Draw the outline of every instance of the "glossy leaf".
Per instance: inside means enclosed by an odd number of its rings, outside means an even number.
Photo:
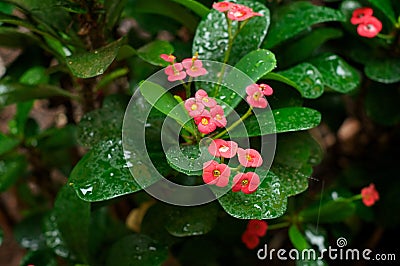
[[[38,265],[45,266],[57,266],[57,260],[54,254],[51,250],[47,249],[43,250],[33,251],[31,251],[25,254],[23,258],[21,260],[19,265],[22,266]]]
[[[310,248],[310,246],[307,241],[303,234],[300,232],[299,228],[295,225],[291,225],[288,231],[289,238],[295,248],[300,251]]]
[[[71,252],[62,236],[57,224],[56,218],[53,212],[52,212],[45,218],[43,224],[43,228],[47,247],[48,246],[57,255],[64,258],[76,259],[76,256]]]
[[[209,204],[200,206],[195,206],[187,207],[169,206],[165,208],[164,212],[167,216],[165,220],[165,227],[168,232],[174,236],[181,237],[189,236],[202,235],[207,233],[212,230],[217,221],[218,207],[214,202]]]
[[[69,180],[69,184],[73,186],[81,199],[88,201],[101,201],[117,197],[123,195],[135,192],[142,189],[137,183],[129,171],[130,165],[125,161],[122,146],[122,141],[117,139],[111,138],[107,140],[102,140],[95,145],[78,163],[72,171]]]
[[[167,259],[168,253],[167,248],[159,244],[155,241],[148,237],[144,235],[137,234],[124,237],[112,245],[109,252],[106,262],[106,266],[121,265],[119,266],[140,265],[155,265],[153,266],[161,265]]]
[[[321,115],[318,111],[304,107],[286,107],[288,108],[274,109],[272,113],[268,112],[262,113],[256,117],[255,116],[251,116],[244,121],[248,137],[266,135],[270,134],[304,130],[313,128],[319,125],[321,120]],[[233,130],[229,133],[231,137],[246,137],[240,134],[244,133]]]
[[[308,2],[300,1],[302,2],[294,2],[279,9],[272,17],[271,29],[264,42],[263,47],[269,49],[295,36],[315,24],[331,21],[345,21],[345,16],[339,11],[326,7],[314,5]]]
[[[66,64],[70,70],[73,75],[79,78],[89,78],[97,76],[103,74],[114,60],[118,53],[119,49],[122,45],[125,40],[121,39],[111,43],[106,46],[100,48],[93,51],[82,53],[75,54],[70,56],[66,58]]]
[[[393,58],[389,58],[381,60],[367,60],[365,67],[365,74],[371,79],[380,82],[388,84],[389,83],[395,83],[400,81],[400,60]]]
[[[140,48],[137,51],[138,56],[145,61],[151,64],[159,66],[167,66],[170,64],[159,57],[162,54],[171,54],[175,51],[173,47],[169,42],[165,41],[157,40],[158,41],[151,42]]]
[[[320,57],[314,60],[312,60],[312,64],[317,68],[322,75],[325,86],[326,86],[335,91],[342,93],[349,93],[357,89],[361,82],[361,78],[359,73],[351,66],[338,56],[333,54],[329,54]]]
[[[22,155],[17,155],[19,156],[8,157],[10,158],[5,158],[0,160],[0,192],[7,190],[7,189],[15,183],[17,179],[21,178],[24,174],[28,165],[26,158]]]
[[[307,209],[302,210],[299,214],[299,219],[304,222],[311,222],[330,223],[341,222],[353,215],[355,211],[355,203],[346,199],[338,198],[340,199],[329,201],[320,206],[314,206]]]
[[[213,9],[199,24],[194,38],[192,52],[194,53],[199,52],[199,58],[205,60],[211,60],[223,62],[228,43],[227,22],[223,13]],[[263,16],[251,18],[250,20],[237,36],[233,44],[233,48],[228,63],[232,65],[239,61],[242,57],[250,52],[259,48],[268,30],[270,20],[269,15],[269,10],[263,5],[261,3],[249,1],[236,1],[239,3],[251,7],[256,12],[263,14]],[[233,27],[236,28],[236,23],[233,23]]]
[[[88,243],[90,219],[90,203],[84,201],[77,196],[75,190],[67,184],[62,188],[58,194],[55,202],[53,211],[56,223],[61,235],[69,249],[83,262],[88,261]]]
[[[383,12],[391,21],[394,25],[396,23],[396,19],[393,7],[392,8],[391,0],[368,0],[371,4],[375,6]]]
[[[276,73],[290,80],[290,84],[284,81],[286,84],[294,86],[301,94],[304,98],[313,99],[320,97],[324,91],[324,83],[323,78],[321,74],[316,67],[311,64],[307,63],[303,63],[289,69]]]
[[[51,85],[43,84],[35,86],[30,85],[26,85],[18,83],[12,83],[0,82],[0,107],[2,107],[13,103],[22,102],[35,99],[40,99],[52,97],[56,96],[60,96],[72,98],[76,98],[78,97],[58,87]]]
[[[209,9],[197,1],[193,0],[169,0],[178,3],[185,6],[195,13],[201,17],[203,17],[208,14],[208,12],[211,10]]]
[[[15,226],[13,232],[15,240],[24,248],[35,251],[36,250],[45,249],[47,248],[42,228],[44,218],[47,213],[39,212],[33,214],[26,217],[19,223]]]
[[[15,139],[0,133],[0,156],[10,151],[16,147],[17,147],[20,142],[18,139]]]

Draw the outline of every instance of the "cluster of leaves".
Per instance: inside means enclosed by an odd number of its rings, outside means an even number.
[[[159,265],[167,259],[168,250],[183,263],[192,263],[192,256],[199,257],[198,264],[213,261],[233,262],[232,253],[242,247],[238,240],[245,227],[244,219],[271,219],[290,228],[289,236],[294,246],[300,250],[312,246],[312,236],[322,235],[310,225],[317,221],[328,224],[345,220],[361,208],[346,198],[347,193],[325,198],[301,210],[286,207],[288,198],[306,190],[315,165],[319,164],[323,156],[322,148],[306,130],[316,127],[321,123],[321,112],[334,129],[341,117],[329,114],[339,94],[357,95],[365,74],[368,81],[365,102],[366,113],[375,120],[386,125],[396,125],[400,120],[400,112],[396,106],[399,99],[399,41],[364,40],[357,36],[349,20],[352,10],[367,3],[377,8],[377,16],[384,21],[384,30],[391,31],[400,7],[396,1],[384,0],[354,1],[329,1],[331,6],[317,6],[305,1],[289,1],[285,4],[271,3],[268,9],[262,1],[248,0],[234,1],[249,6],[264,16],[251,19],[234,41],[228,63],[248,75],[253,81],[271,84],[275,93],[269,100],[276,125],[260,124],[252,116],[244,122],[253,146],[259,145],[259,136],[278,133],[275,159],[258,191],[251,196],[230,192],[208,205],[192,207],[178,207],[156,202],[143,192],[131,173],[140,176],[147,169],[134,169],[130,172],[122,147],[122,124],[129,96],[141,81],[167,64],[158,55],[173,53],[183,58],[198,52],[200,59],[222,62],[228,46],[227,23],[223,14],[211,9],[211,1],[177,0],[62,1],[58,0],[7,0],[0,3],[0,46],[21,49],[21,55],[0,76],[0,108],[15,103],[17,109],[6,134],[0,133],[0,192],[16,186],[20,197],[29,208],[26,217],[15,229],[15,238],[28,251],[20,265],[56,265],[58,256],[71,263],[90,265]],[[143,99],[156,106],[146,122],[146,138],[149,156],[163,175],[174,181],[190,185],[196,184],[198,174],[180,172],[170,165],[160,143],[160,128],[165,118],[179,102],[170,91],[155,103],[149,91],[162,89],[141,87]],[[67,125],[42,129],[30,113],[36,99],[48,99],[51,104],[65,106]],[[112,217],[110,206],[123,195],[136,206],[141,227],[134,233]],[[246,103],[241,101],[245,87],[238,96],[222,86],[219,101],[241,112]],[[69,178],[64,185],[49,185],[53,168]],[[171,41],[159,40],[156,35],[164,29],[176,38]],[[28,182],[37,182],[42,192],[39,196],[29,189]],[[195,251],[206,247],[209,256],[203,258]],[[79,159],[78,145],[89,150]],[[191,155],[199,151],[188,147],[181,150]],[[221,254],[213,253],[217,246],[226,246]],[[138,24],[126,30],[121,26],[131,25],[133,17]],[[129,88],[117,85],[129,78]],[[81,118],[75,107],[85,112]],[[202,84],[209,93],[212,87]],[[49,203],[54,200],[54,207],[49,209]]]

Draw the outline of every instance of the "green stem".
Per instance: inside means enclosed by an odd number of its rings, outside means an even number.
[[[377,37],[383,39],[387,40],[391,40],[395,37],[394,36],[393,34],[378,34]]]
[[[362,199],[362,195],[360,194],[356,194],[358,195],[354,195],[353,197],[348,198],[349,201],[353,201],[357,200]]]
[[[268,225],[268,230],[275,230],[288,227],[290,226],[290,222],[281,222],[283,223],[271,224],[273,225]]]
[[[253,107],[251,105],[248,110],[240,119],[235,122],[230,126],[220,133],[213,137],[213,139],[217,139],[222,137],[223,136],[228,132],[237,126],[241,123],[248,117],[252,114]]]

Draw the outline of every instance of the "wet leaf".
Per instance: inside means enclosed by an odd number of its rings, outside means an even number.
[[[26,159],[25,156],[21,155],[16,155],[18,156],[7,157],[9,158],[4,158],[0,160],[0,190],[1,192],[6,190],[15,183],[18,179],[22,177],[27,169],[28,164]]]
[[[272,18],[271,29],[264,42],[263,47],[269,49],[295,36],[315,24],[330,21],[345,21],[345,16],[339,11],[327,7],[317,6],[307,2],[295,2],[284,6],[274,13]]]
[[[158,66],[167,66],[170,64],[159,57],[162,54],[171,54],[175,51],[173,47],[169,42],[165,41],[158,40],[153,42],[149,43],[142,47],[137,50],[137,53],[140,58],[149,63]]]
[[[210,10],[202,4],[194,0],[170,0],[172,1],[180,4],[183,5],[188,8],[195,13],[201,17],[203,17],[208,14],[208,13]]]
[[[43,223],[43,228],[47,247],[48,246],[57,255],[64,258],[76,259],[76,256],[69,249],[62,236],[57,224],[56,219],[53,212],[46,216]]]
[[[153,266],[161,265],[167,259],[168,253],[167,248],[159,244],[155,241],[145,235],[136,234],[134,235],[127,236],[114,243],[111,247],[107,258],[106,265],[108,266],[121,265],[119,266],[142,265],[155,265]]]
[[[275,55],[270,51],[263,49],[258,49],[247,54],[239,60],[239,62],[234,66],[246,74],[255,82],[256,82],[262,77],[271,71],[276,67],[276,62]]]
[[[400,60],[393,58],[388,58],[381,60],[367,60],[365,67],[365,74],[371,79],[386,84],[400,82]]]
[[[26,217],[19,223],[15,227],[13,232],[15,240],[24,248],[29,249],[34,251],[47,248],[42,228],[44,218],[47,213],[39,212],[40,213],[35,213]]]
[[[357,89],[361,82],[361,77],[359,73],[351,66],[339,56],[332,54],[327,54],[316,59],[311,62],[319,71],[322,75],[325,86],[337,92],[344,93],[349,93]]]
[[[19,265],[22,266],[38,265],[45,266],[57,266],[57,260],[54,254],[51,250],[47,249],[43,250],[33,251],[31,251],[25,254],[23,258],[21,260]]]

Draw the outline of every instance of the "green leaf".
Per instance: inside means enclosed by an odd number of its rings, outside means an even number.
[[[46,32],[41,30],[40,27],[34,26],[36,25],[31,24],[25,20],[22,19],[12,15],[8,15],[0,12],[0,22],[4,22],[5,23],[23,27],[28,29],[33,32],[40,34],[44,36],[51,36],[50,34]]]
[[[36,85],[27,85],[16,83],[0,82],[0,107],[2,107],[13,103],[22,102],[30,100],[47,98],[57,96],[61,96],[66,97],[73,98],[77,99],[77,96],[70,93],[56,86],[44,84]]]
[[[105,20],[108,30],[112,30],[113,28],[117,23],[125,6],[127,2],[127,0],[104,0],[105,17],[106,15]]]
[[[371,79],[386,84],[400,82],[400,60],[393,58],[388,58],[381,60],[367,60],[365,67],[365,74]]]
[[[342,198],[337,199],[329,201],[320,206],[314,206],[303,210],[299,213],[299,217],[300,221],[305,222],[311,222],[330,223],[341,222],[345,220],[355,213],[355,205],[352,201]]]
[[[277,54],[279,64],[280,68],[284,68],[291,65],[302,62],[306,60],[312,56],[317,49],[324,43],[329,40],[341,37],[343,34],[341,30],[334,28],[316,28],[311,32],[303,37],[299,39],[294,42],[287,43],[286,45],[282,45],[282,47]]]
[[[25,254],[23,258],[21,260],[19,265],[22,266],[36,265],[47,266],[57,266],[57,260],[54,254],[51,250],[47,249],[43,250],[33,251],[31,251]]]
[[[264,42],[263,47],[269,49],[295,36],[315,24],[331,21],[345,21],[345,16],[339,11],[326,7],[320,6],[316,6],[308,2],[300,1],[302,2],[294,2],[281,8],[276,12],[274,14],[272,18],[271,29]]]
[[[321,115],[318,111],[304,107],[286,107],[288,108],[275,109],[271,112],[264,112],[257,116],[251,116],[243,121],[246,128],[246,132],[232,130],[230,133],[230,137],[246,137],[241,134],[245,133],[249,137],[265,135],[276,133],[305,130],[313,128],[319,125],[321,120]]]
[[[316,67],[311,64],[307,63],[302,63],[298,65],[284,71],[278,72],[277,74],[282,76],[288,79],[293,82],[288,82],[283,79],[286,84],[291,85],[299,91],[304,98],[310,99],[314,99],[319,97],[323,94],[324,90],[324,84],[323,77]]]
[[[31,35],[32,34],[24,33],[20,32],[17,28],[11,28],[3,26],[1,26],[0,29],[0,46],[4,47],[15,48],[23,48],[27,47],[32,46],[38,42],[38,41],[35,36]]]
[[[175,51],[173,47],[169,42],[165,41],[158,40],[153,42],[149,43],[142,47],[137,50],[137,53],[140,58],[149,63],[158,66],[166,66],[170,64],[159,57],[162,54],[171,54]]]
[[[324,83],[325,85],[335,91],[342,93],[349,93],[355,90],[359,86],[361,82],[361,78],[359,73],[339,56],[332,54],[328,54],[315,59],[311,62],[319,71],[322,74]]]
[[[101,201],[111,199],[123,195],[135,192],[142,189],[137,183],[129,171],[130,165],[125,161],[122,146],[122,141],[118,139],[109,138],[111,139],[99,141],[78,163],[73,169],[69,178],[69,184],[73,186],[81,199],[92,202],[97,201]],[[140,169],[138,168],[134,171],[139,171],[138,176],[141,171],[146,171],[146,169]]]
[[[25,127],[26,124],[28,120],[30,110],[32,109],[33,105],[33,101],[29,101],[27,102],[21,102],[16,104],[16,113],[13,119],[9,121],[9,129],[11,134],[21,137],[24,135]]]
[[[28,165],[27,161],[25,157],[26,156],[18,155],[0,160],[0,192],[2,192],[6,190],[15,183],[18,178],[22,177],[22,176],[25,172]]]
[[[211,10],[209,9],[200,3],[194,0],[169,0],[178,3],[188,8],[195,13],[201,17],[203,17],[208,14],[208,12]]]
[[[202,176],[203,165],[204,163],[213,159],[213,156],[208,152],[207,147],[203,145],[200,147],[196,145],[185,145],[180,147],[178,146],[173,146],[168,149],[166,153],[166,157],[169,164],[172,168],[178,171],[191,176]]]
[[[192,133],[196,132],[198,128],[195,128],[194,123],[186,123],[192,120],[182,103],[180,104],[173,96],[170,92],[165,90],[164,88],[157,84],[149,81],[145,81],[141,83],[139,88],[141,93],[148,103],[149,103],[161,112],[169,116],[177,121],[180,125],[184,126],[186,130]]]
[[[310,248],[310,246],[305,238],[296,225],[291,225],[288,231],[288,234],[291,241],[293,245],[297,250],[302,251],[302,250]]]
[[[30,85],[46,84],[49,83],[49,76],[46,72],[46,68],[45,68],[41,66],[34,66],[26,71],[19,79],[19,82],[23,84]]]
[[[393,7],[392,8],[391,0],[368,0],[371,4],[375,6],[379,9],[390,19],[393,24],[396,24],[396,19]]]
[[[66,63],[68,67],[73,75],[79,78],[89,78],[97,76],[103,74],[114,60],[118,54],[119,48],[124,44],[124,39],[120,39],[105,46],[90,52],[79,53],[66,57]]]
[[[55,217],[53,212],[52,212],[47,216],[46,216],[43,223],[43,227],[45,238],[46,244],[49,248],[53,250],[55,254],[63,258],[76,259],[76,257],[71,251],[68,247],[63,238],[57,224],[56,217]]]
[[[255,82],[256,82],[262,77],[273,70],[276,66],[276,62],[275,55],[270,51],[263,49],[258,49],[247,54],[239,60],[239,62],[234,66],[238,69],[242,71],[246,74]]]
[[[148,237],[144,235],[137,234],[124,237],[112,245],[109,252],[106,263],[107,266],[111,266],[118,265],[122,266],[139,265],[151,265],[153,266],[162,265],[168,256],[168,252],[166,247],[162,246],[155,241]]]
[[[59,229],[63,239],[70,250],[77,256],[79,260],[84,262],[88,261],[88,243],[90,219],[90,203],[81,200],[76,194],[75,190],[70,185],[65,185],[58,194],[55,202],[53,210],[58,229]]]
[[[4,233],[1,227],[0,228],[0,245],[2,245],[4,237]]]
[[[194,53],[199,52],[199,58],[205,60],[210,60],[223,62],[228,43],[228,36],[227,32],[228,25],[224,14],[218,11],[213,9],[199,24],[194,38],[192,52]],[[262,3],[247,1],[236,1],[239,3],[251,7],[256,12],[263,14],[263,16],[251,18],[249,22],[245,25],[235,39],[228,63],[232,65],[239,61],[242,57],[250,52],[259,48],[268,30],[270,20],[269,15],[269,11]],[[233,23],[233,28],[236,28],[236,23]]]
[[[0,133],[0,156],[12,150],[16,147],[17,147],[20,142],[18,139],[15,139]]]
[[[172,235],[178,237],[192,236],[201,235],[205,234],[212,230],[215,225],[217,221],[218,207],[214,202],[209,204],[200,206],[183,207],[173,206],[169,206],[164,209],[164,214],[168,217],[165,217],[165,227],[168,232]]]
[[[44,212],[40,212],[32,214],[26,217],[19,223],[15,226],[13,231],[15,240],[24,248],[32,250],[39,250],[47,248],[44,236],[42,227],[45,215],[48,212],[42,213]]]

